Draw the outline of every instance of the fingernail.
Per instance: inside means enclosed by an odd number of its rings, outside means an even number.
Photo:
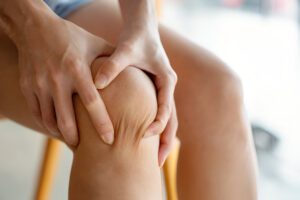
[[[105,134],[104,134],[101,136],[103,141],[107,144],[111,145],[111,143],[112,145],[114,141],[114,137],[112,132],[110,132]]]
[[[97,89],[103,89],[105,87],[107,83],[107,79],[105,75],[101,74],[100,74],[97,78],[95,85]]]

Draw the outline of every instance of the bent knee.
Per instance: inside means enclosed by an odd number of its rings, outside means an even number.
[[[211,85],[214,90],[212,90],[213,95],[215,95],[215,99],[227,103],[225,102],[236,104],[243,104],[243,90],[242,83],[240,79],[236,73],[231,70],[226,66],[224,66],[224,71],[215,74],[215,78],[212,80]]]
[[[113,124],[116,135],[116,144],[121,145],[127,145],[128,142],[136,145],[144,135],[146,129],[154,119],[157,111],[156,94],[154,86],[149,77],[142,71],[133,67],[127,67],[124,71],[120,73],[114,81],[105,89],[99,92],[103,99]]]
[[[105,144],[101,139],[93,126],[83,105],[78,96],[75,99],[75,108],[80,138],[78,147],[74,152],[74,157],[70,182],[70,195],[75,191],[80,194],[80,197],[71,196],[71,199],[92,199],[91,196],[95,196],[98,199],[141,199],[147,196],[153,199],[161,199],[156,195],[160,195],[160,171],[157,160],[159,140],[158,136],[142,139],[146,129],[155,118],[157,107],[155,90],[151,81],[144,72],[136,68],[128,67],[120,73],[110,85],[104,89],[99,91],[113,124],[115,136],[115,142],[111,145]],[[102,60],[98,60],[93,66],[95,72]],[[136,193],[136,188],[143,189],[143,193]],[[115,192],[117,187],[118,193]]]
[[[242,84],[238,76],[225,64],[212,56],[207,56],[198,62],[194,62],[194,66],[187,66],[190,70],[185,70],[181,77],[179,73],[179,79],[175,93],[176,103],[181,105],[177,108],[179,120],[182,121],[186,118],[191,119],[189,125],[193,126],[194,120],[198,120],[205,124],[215,124],[215,126],[209,126],[211,129],[205,132],[210,133],[224,133],[224,131],[220,131],[222,126],[223,128],[235,121],[237,125],[244,125],[244,108]],[[189,142],[194,142],[197,135],[201,141],[202,134],[203,133],[195,135],[191,135]],[[240,134],[232,131],[226,131],[225,133],[229,136],[228,138],[232,137],[232,134]],[[246,138],[245,134],[241,137]]]
[[[112,148],[116,151],[121,151],[117,153],[120,157],[120,152],[126,152],[126,150],[136,150],[137,148],[141,148],[145,151],[155,151],[154,144],[158,144],[158,138],[154,136],[155,140],[151,139],[141,142],[146,129],[154,119],[156,114],[157,108],[155,88],[150,79],[143,71],[133,67],[128,67],[118,75],[111,84],[104,89],[98,91],[103,100],[111,120],[113,124],[115,136],[115,141]],[[110,146],[103,143],[93,126],[83,105],[78,96],[75,99],[75,106],[76,114],[80,137],[80,142],[79,146],[85,146],[84,148],[110,149]],[[93,75],[97,70],[103,61],[103,57],[94,62],[92,69]]]
[[[210,58],[210,62],[199,63],[199,66],[192,66],[190,71],[187,77],[181,82],[186,82],[180,85],[180,76],[179,79],[179,83],[177,87],[181,87],[179,91],[185,91],[186,94],[190,94],[192,95],[186,98],[192,98],[193,103],[195,101],[202,104],[212,104],[216,105],[235,104],[235,105],[243,103],[243,95],[242,84],[240,79],[236,73],[231,70],[228,66],[215,58]],[[183,93],[182,93],[177,96],[183,96]]]

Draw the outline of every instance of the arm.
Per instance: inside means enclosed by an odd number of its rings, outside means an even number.
[[[95,87],[90,71],[90,65],[96,57],[103,55],[109,55],[113,49],[106,41],[91,34],[72,23],[60,18],[53,13],[43,1],[39,0],[10,0],[10,1],[0,1],[0,30],[3,30],[16,45],[18,52],[18,63],[20,74],[20,87],[30,109],[35,117],[38,124],[46,129],[48,134],[58,138],[63,138],[70,146],[76,146],[78,142],[78,138],[73,106],[72,99],[73,93],[77,93],[81,98],[97,131],[105,142],[109,144],[113,143],[113,128],[104,104]],[[101,110],[102,112],[96,112],[93,110]]]
[[[37,0],[31,1],[27,0],[23,1],[15,0],[9,1],[0,1],[0,28],[15,42],[20,39],[20,34],[25,34],[27,33],[22,31],[24,31],[24,27],[31,26],[38,20],[42,20],[43,19],[37,16],[41,15],[41,14],[50,16],[52,14],[50,9],[45,5],[43,1]]]
[[[74,152],[74,157],[70,181],[69,196],[70,200],[91,199],[138,200],[142,199],[147,200],[158,200],[162,198],[160,169],[157,164],[157,154],[159,141],[157,136],[142,139],[146,129],[154,119],[156,112],[156,98],[155,89],[151,81],[141,70],[131,67],[129,67],[121,73],[108,87],[103,90],[99,91],[106,105],[112,120],[115,131],[115,142],[112,146],[106,145],[97,139],[97,135],[79,98],[75,98],[76,113],[79,128],[80,142],[77,149]],[[100,58],[93,64],[94,72],[98,68],[102,61]]]
[[[134,66],[147,72],[153,75],[153,79],[155,84],[158,95],[157,97],[158,111],[155,120],[148,128],[146,132],[146,136],[161,134],[160,141],[160,146],[158,160],[160,166],[163,164],[170,150],[173,140],[175,137],[177,126],[175,105],[173,96],[177,79],[176,75],[170,64],[167,56],[161,42],[158,30],[158,25],[154,6],[156,1],[152,0],[119,0],[121,11],[123,18],[123,29],[119,37],[116,49],[109,59],[105,62],[96,75],[95,83],[98,89],[103,89],[123,70],[128,66]]]
[[[156,13],[155,10],[155,0],[119,0],[120,7],[124,22],[125,29],[135,29],[140,30],[145,29],[145,28],[149,30],[154,31],[156,30],[158,26]]]

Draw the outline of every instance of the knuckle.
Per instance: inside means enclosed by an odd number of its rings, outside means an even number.
[[[121,46],[119,48],[123,51],[127,53],[125,54],[131,54],[135,52],[135,48],[134,45],[131,44],[127,42],[125,42],[119,45]]]
[[[61,80],[58,74],[54,75],[53,75],[49,78],[50,80],[50,82],[54,89],[56,89],[56,90],[60,88],[61,86]]]
[[[49,75],[50,80],[55,80],[59,77],[60,77],[62,73],[61,72],[60,68],[58,67],[52,67],[49,69],[49,73],[50,77]]]
[[[71,120],[69,120],[64,118],[60,120],[58,124],[58,126],[59,130],[63,133],[70,132],[72,132],[74,128],[74,125]]]
[[[66,67],[70,67],[71,68],[79,64],[80,64],[80,58],[74,57],[75,56],[70,56],[66,58],[63,62],[63,63]]]
[[[161,131],[162,132],[167,123],[167,121],[162,119],[159,119],[158,122],[159,122],[159,126]]]
[[[174,71],[173,69],[168,69],[170,70],[167,70],[166,74],[169,82],[173,83],[175,85],[176,84],[178,79],[177,75]]]
[[[81,59],[77,58],[73,59],[67,59],[64,63],[65,66],[68,71],[72,74],[77,76],[81,74],[82,72],[82,67],[83,63]]]
[[[161,108],[162,112],[161,119],[164,119],[171,114],[172,106],[168,103],[161,103],[157,106]]]
[[[164,118],[160,118],[158,119],[157,120],[159,133],[162,133],[165,128],[167,124],[167,120],[163,119]]]
[[[27,92],[30,87],[29,86],[30,84],[29,83],[30,81],[26,78],[21,78],[19,82],[21,91],[24,93]]]
[[[88,106],[90,105],[97,100],[98,96],[99,95],[95,93],[94,90],[89,89],[87,90],[83,93],[82,99],[83,99],[85,105]]]
[[[42,78],[38,76],[38,77],[35,78],[35,85],[37,90],[39,91],[43,90],[44,86],[44,82],[43,78]]]

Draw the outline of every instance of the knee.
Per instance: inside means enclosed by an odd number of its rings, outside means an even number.
[[[142,138],[145,133],[146,129],[154,119],[157,111],[156,94],[154,86],[151,80],[145,73],[138,69],[133,67],[127,67],[124,71],[120,73],[112,83],[107,88],[98,91],[104,102],[109,115],[113,124],[115,135],[115,140],[113,147],[116,151],[121,148],[123,153],[125,148],[133,150],[139,147]],[[85,110],[78,97],[75,97],[75,107],[80,137],[80,144],[86,146],[101,146],[108,148],[100,139],[92,125]],[[93,75],[97,71],[104,59],[102,58],[95,61],[92,67]],[[142,148],[146,148],[147,144]]]
[[[133,67],[128,67],[122,72],[118,76],[107,88],[100,92],[112,121],[116,134],[117,144],[122,145],[127,142],[138,143],[143,136],[146,129],[154,119],[157,111],[156,95],[154,85],[148,76],[142,71]],[[94,64],[95,68],[101,64],[101,60]]]
[[[203,62],[191,67],[192,69],[183,78],[179,76],[178,87],[176,97],[177,103],[180,103],[181,108],[177,110],[179,114],[179,121],[183,120],[182,116],[188,118],[190,117],[192,122],[196,119],[203,124],[209,124],[206,129],[205,133],[214,133],[205,135],[209,138],[216,138],[211,136],[218,135],[218,138],[237,138],[237,141],[248,140],[248,135],[243,133],[248,133],[248,130],[244,129],[248,127],[244,114],[244,108],[242,84],[238,76],[223,63],[212,57],[209,61]],[[191,134],[190,138],[186,139],[189,143],[197,141],[195,137],[202,141],[203,139],[203,134],[199,132],[195,132],[196,134]],[[238,131],[227,131],[225,130],[231,126],[238,127]],[[179,129],[183,126],[179,123]]]
[[[160,190],[160,172],[157,161],[159,138],[157,137],[143,138],[146,129],[155,118],[157,107],[155,89],[151,81],[146,74],[137,68],[127,67],[124,71],[120,73],[112,83],[106,88],[99,91],[114,126],[115,140],[113,145],[107,145],[101,139],[93,126],[83,105],[78,97],[75,98],[75,109],[80,139],[74,154],[70,184],[70,195],[75,191],[80,191],[81,197],[75,197],[79,199],[85,199],[89,196],[93,195],[101,199],[142,199],[145,196],[152,196]],[[103,61],[100,59],[93,64],[92,70],[94,73]],[[136,188],[140,188],[143,185],[144,194],[136,193]],[[118,193],[115,193],[115,188],[118,188]],[[123,194],[122,198],[118,194]],[[160,199],[156,197],[152,199]]]
[[[217,110],[219,106],[226,107],[229,109],[236,108],[240,108],[243,103],[243,94],[242,83],[238,75],[234,72],[227,66],[224,63],[215,61],[217,62],[210,66],[205,70],[198,70],[193,76],[204,77],[203,79],[197,79],[196,83],[199,88],[199,92],[200,96],[206,103],[214,105]]]
[[[213,96],[214,94],[215,99],[221,102],[226,103],[237,105],[239,105],[243,104],[243,90],[242,83],[240,79],[236,73],[235,73],[225,65],[222,70],[215,74],[215,78],[213,79],[212,80],[211,85],[213,89],[212,90]]]
[[[249,144],[249,125],[247,120],[245,117],[243,89],[242,83],[238,75],[225,65],[221,64],[219,69],[212,73],[210,81],[208,81],[206,87],[207,87],[206,94],[207,94],[206,101],[207,110],[208,116],[212,116],[213,123],[218,124],[219,127],[215,129],[214,133],[217,133],[218,136],[223,135],[219,138],[222,138],[225,144],[225,138],[230,140],[233,144],[245,146]],[[231,128],[234,127],[236,128],[229,131],[224,131],[228,128]],[[217,122],[215,121],[220,120]]]
[[[116,140],[116,146],[119,147],[130,145],[136,147],[145,133],[146,129],[154,119],[157,111],[156,94],[154,86],[149,77],[142,71],[133,67],[127,67],[124,71],[120,73],[114,81],[105,89],[99,92],[103,99],[113,124]],[[95,68],[100,65],[94,64]],[[97,62],[101,62],[101,60]]]

